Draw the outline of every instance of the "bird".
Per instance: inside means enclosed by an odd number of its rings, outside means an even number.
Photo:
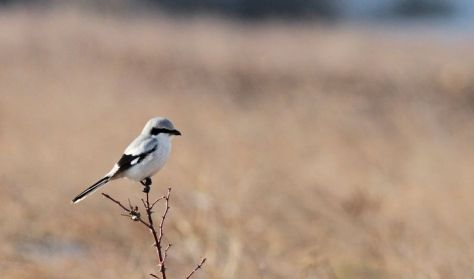
[[[152,182],[151,177],[163,168],[169,157],[172,145],[171,141],[174,136],[181,136],[181,132],[176,129],[171,121],[164,117],[154,117],[148,121],[141,132],[126,148],[123,154],[119,160],[107,174],[92,185],[83,191],[72,200],[73,204],[78,203],[101,187],[113,180],[121,178],[127,178],[134,181],[139,182],[144,186],[143,192],[148,193]]]

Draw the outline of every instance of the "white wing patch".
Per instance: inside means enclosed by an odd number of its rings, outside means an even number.
[[[130,162],[130,165],[134,165],[137,164],[140,159],[140,157],[138,157],[136,158]]]

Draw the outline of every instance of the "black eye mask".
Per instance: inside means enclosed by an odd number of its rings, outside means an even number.
[[[176,135],[180,136],[181,134],[178,130],[174,129],[160,128],[152,128],[150,132],[151,135],[157,135],[161,133],[169,134],[172,135]]]

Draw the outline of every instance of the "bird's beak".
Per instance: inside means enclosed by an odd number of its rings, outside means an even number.
[[[172,135],[181,136],[182,135],[181,132],[175,129],[171,131],[173,132],[171,133]]]

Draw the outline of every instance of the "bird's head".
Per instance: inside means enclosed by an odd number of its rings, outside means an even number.
[[[181,136],[181,132],[176,129],[175,128],[171,121],[163,117],[156,117],[149,120],[142,131],[142,134],[154,136],[164,136],[168,137],[177,136]]]

